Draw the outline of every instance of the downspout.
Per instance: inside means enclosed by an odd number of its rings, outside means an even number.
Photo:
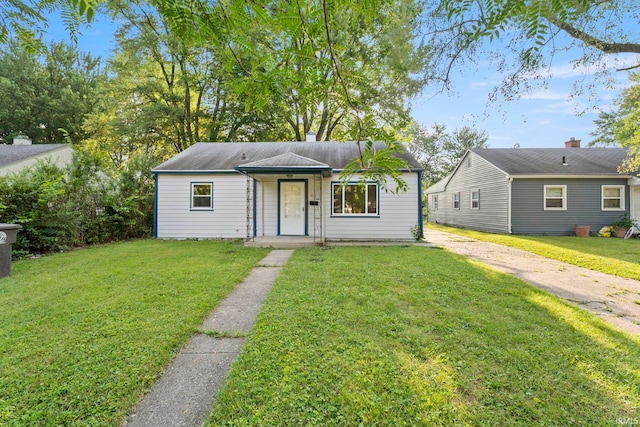
[[[154,181],[154,198],[153,211],[152,232],[152,238],[157,238],[158,208],[158,177],[157,173],[151,173]]]
[[[508,212],[507,210],[508,218],[507,217],[508,225],[507,223],[508,227],[507,231],[509,235],[512,233],[512,187],[513,178],[509,176],[507,176],[508,180]]]
[[[423,218],[423,205],[422,182],[422,170],[419,170],[417,176],[418,174],[418,223],[420,234],[420,239],[424,239]]]
[[[257,234],[257,181],[252,176],[253,184],[253,237],[255,240],[255,238]]]

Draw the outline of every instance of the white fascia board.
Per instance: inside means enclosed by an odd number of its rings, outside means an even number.
[[[545,175],[539,174],[541,175],[511,175],[510,177],[514,179],[568,179],[566,178],[575,179],[613,179],[617,178],[621,179],[630,178],[630,175]]]

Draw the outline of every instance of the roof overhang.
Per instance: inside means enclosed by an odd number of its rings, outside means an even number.
[[[586,175],[571,175],[549,174],[539,174],[519,175],[515,175],[511,174],[513,175],[508,175],[508,178],[519,179],[627,179],[632,177],[630,175],[612,174]]]
[[[236,170],[245,173],[276,174],[321,174],[324,176],[331,176],[333,169],[327,164],[305,157],[292,153],[287,153],[261,160],[240,165],[234,168]]]

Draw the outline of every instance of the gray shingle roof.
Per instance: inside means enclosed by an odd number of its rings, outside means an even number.
[[[240,165],[239,168],[258,168],[267,167],[271,168],[284,167],[294,167],[317,168],[328,168],[328,165],[293,153],[287,153],[276,156]]]
[[[627,155],[627,150],[620,148],[570,148],[492,149],[474,149],[470,150],[511,176],[525,175],[619,175],[617,170]],[[563,156],[567,165],[562,164]]]
[[[197,143],[153,169],[154,172],[191,171],[233,171],[238,166],[262,161],[267,159],[300,161],[299,157],[288,156],[283,158],[278,156],[290,153],[327,165],[334,169],[343,169],[349,161],[359,155],[357,144],[353,142],[260,142],[255,143],[233,142],[223,143]],[[405,151],[396,155],[407,161],[410,168],[420,169],[419,162]],[[383,142],[373,144],[377,150],[386,146]]]
[[[64,144],[35,144],[31,145],[0,145],[0,167],[9,165],[10,164],[46,153],[67,146]]]

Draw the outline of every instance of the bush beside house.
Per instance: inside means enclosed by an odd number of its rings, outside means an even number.
[[[40,162],[34,167],[0,178],[0,222],[20,224],[22,228],[13,247],[14,257],[56,251],[93,244],[151,236],[153,196],[153,180],[148,170],[155,161],[143,158],[132,159],[124,170],[109,173],[93,158],[76,152],[73,163],[64,169],[47,162]]]

